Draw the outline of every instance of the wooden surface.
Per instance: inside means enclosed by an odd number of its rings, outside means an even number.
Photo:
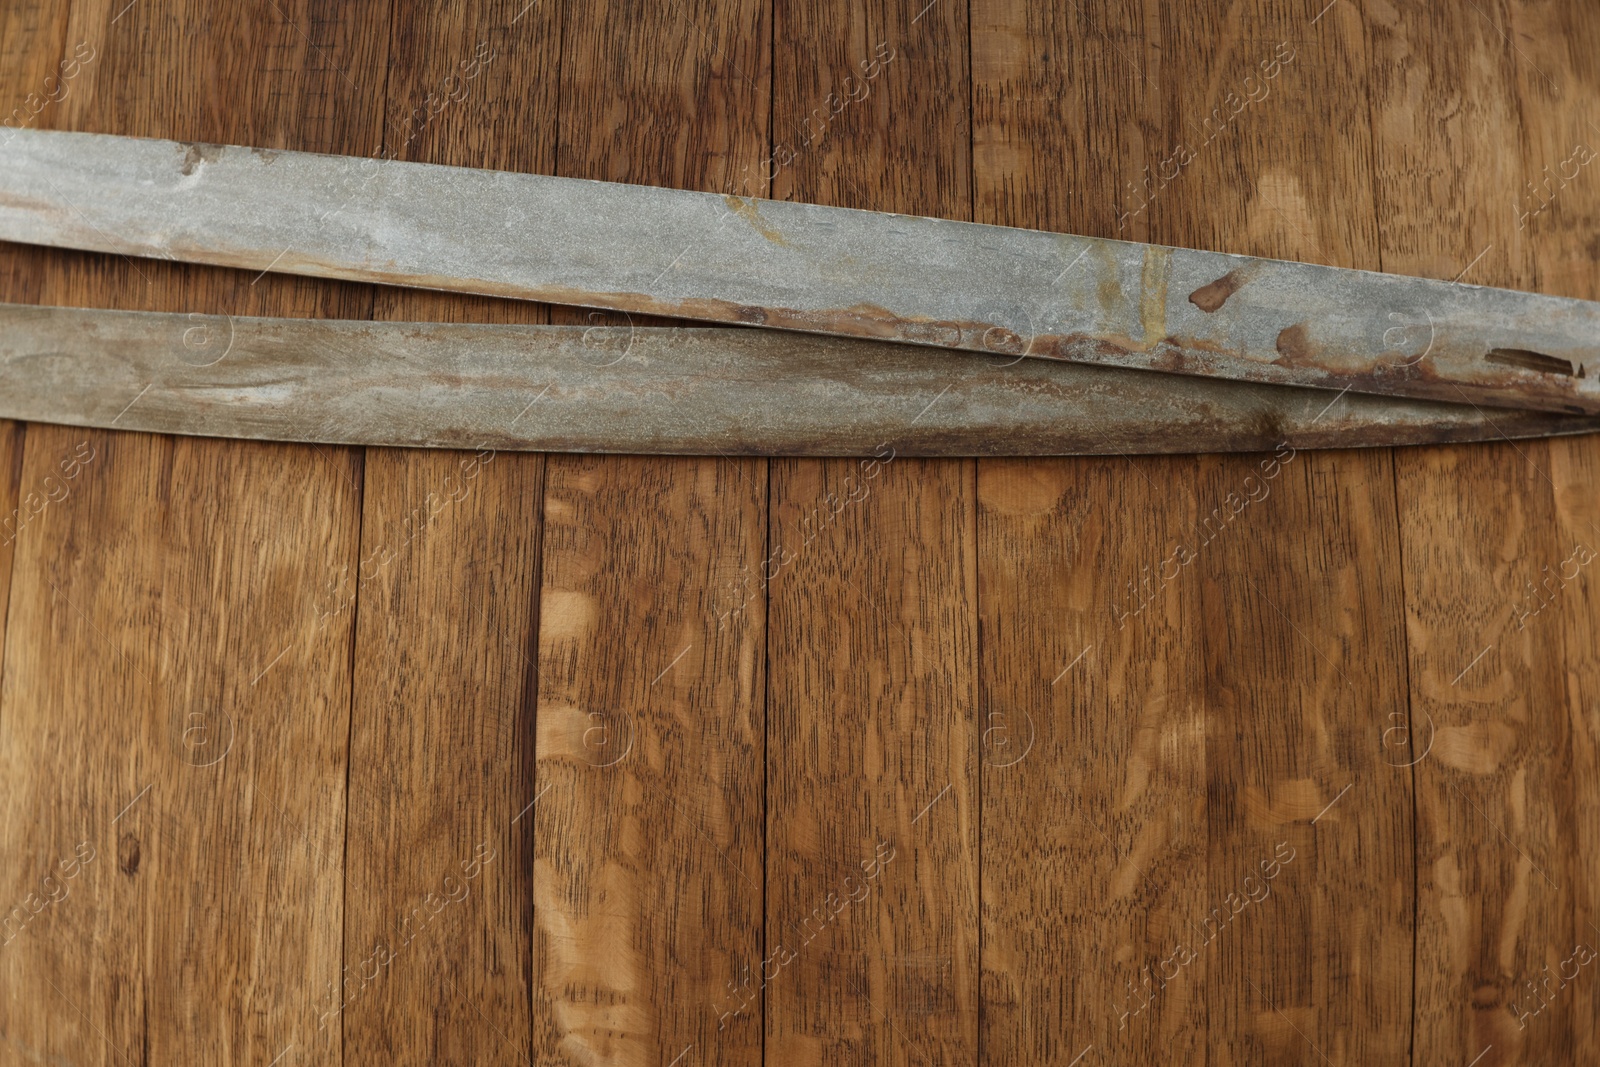
[[[0,1063],[1010,1064],[1548,1064],[1600,1059],[1600,604],[1589,559],[1600,544],[1600,438],[1383,451],[1075,460],[922,461],[893,452],[914,411],[884,414],[884,444],[873,461],[617,458],[310,448],[0,424],[0,586],[6,593],[0,682]],[[803,0],[403,3],[338,9],[274,0],[221,12],[196,0],[0,4],[0,117],[60,128],[327,151],[668,185],[1179,244],[1600,298],[1600,177],[1574,150],[1600,142],[1600,20],[1574,0],[1411,6],[1366,0],[1161,6]],[[557,308],[0,247],[0,300],[187,312],[603,324],[625,339],[631,322]]]

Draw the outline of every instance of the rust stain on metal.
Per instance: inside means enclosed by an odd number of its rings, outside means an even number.
[[[988,329],[983,333],[982,342],[985,349],[999,354],[1016,355],[1030,354],[1021,336],[1008,328],[996,326]]]
[[[1104,337],[1078,333],[1064,335],[1045,335],[1035,339],[1034,354],[1061,361],[1074,362],[1081,360],[1086,356],[1094,356],[1108,361],[1132,355],[1138,346],[1130,338],[1120,338],[1121,343]]]
[[[225,146],[218,144],[202,142],[186,143],[187,151],[181,169],[181,173],[186,176],[192,175],[199,164],[215,162],[223,153]]]
[[[109,382],[118,395],[150,387],[140,406],[117,417],[117,429],[349,444],[702,454],[866,455],[879,443],[886,410],[945,398],[913,426],[900,428],[895,447],[904,455],[1048,455],[1250,450],[1287,440],[1297,447],[1347,447],[1593,432],[1600,417],[1575,419],[1529,412],[1496,412],[1493,419],[1471,406],[1375,399],[1356,393],[1330,411],[1324,392],[1036,361],[1017,365],[1005,375],[951,373],[952,369],[985,365],[970,355],[932,362],[908,346],[731,329],[641,327],[630,336],[633,358],[610,371],[579,358],[587,341],[584,328],[233,319],[237,341],[226,360],[203,367],[173,367],[171,346],[194,323],[185,315],[0,306],[0,361],[37,360],[38,373],[18,376],[0,396],[0,415],[79,425],[103,425],[120,406],[103,401]],[[1050,353],[1126,357],[1128,347],[1076,332],[1041,339]],[[965,328],[966,324],[933,321],[909,324],[926,329]],[[530,414],[522,398],[541,389],[542,405]],[[1176,349],[1182,338],[1156,346]]]
[[[1295,366],[1308,362],[1313,358],[1310,345],[1307,325],[1297,324],[1280,331],[1275,345],[1280,357],[1273,362],[1279,365]]]
[[[16,131],[0,161],[0,236],[35,244],[456,291],[986,352],[1050,356],[1242,381],[1351,390],[1503,407],[1600,411],[1600,387],[1585,372],[1594,359],[1600,304],[1309,265],[832,208],[662,190],[393,162],[363,174],[351,158],[47,131]],[[518,240],[491,256],[474,242],[507,213],[525,220]],[[696,249],[661,290],[654,263]],[[1191,305],[1212,318],[1206,328],[1185,326],[1194,320],[1169,288],[1174,277]],[[318,226],[316,206],[343,211],[343,229]],[[1402,359],[1376,345],[1399,335]],[[712,213],[750,225],[709,225]],[[1230,300],[1244,286],[1253,291],[1240,305]]]
[[[871,302],[835,308],[800,309],[778,306],[763,307],[705,298],[664,299],[637,292],[595,292],[548,285],[531,294],[526,287],[489,280],[401,272],[392,264],[369,265],[360,269],[291,252],[282,257],[275,270],[295,274],[475,293],[495,297],[528,299],[665,317],[740,324],[775,329],[1021,355],[1022,339],[985,321],[909,319]],[[1189,376],[1217,377],[1216,361],[1232,357],[1230,349],[1204,338],[1163,335],[1167,279],[1165,255],[1151,255],[1145,259],[1140,315],[1146,332],[1139,339],[1120,334],[1039,334],[1025,347],[1028,355],[1039,358],[1145,369]],[[1461,391],[1424,361],[1415,365],[1389,365],[1364,373],[1339,375],[1336,381],[1381,394],[1403,394],[1426,400],[1460,403]],[[1235,380],[1283,385],[1273,370],[1317,364],[1307,323],[1284,329],[1277,337],[1278,358],[1270,364],[1233,369]],[[255,261],[250,250],[214,249],[207,262],[249,268]],[[1518,368],[1494,379],[1489,387],[1513,391],[1521,376]],[[1554,410],[1571,414],[1585,414],[1583,406],[1572,402]],[[1573,386],[1577,379],[1556,379]],[[1151,253],[1166,252],[1152,245]]]
[[[1115,305],[1121,301],[1123,294],[1119,279],[1113,274],[1109,274],[1101,280],[1097,288],[1098,296],[1102,306],[1110,307]]]
[[[1158,340],[1166,336],[1165,314],[1167,301],[1168,275],[1170,251],[1162,246],[1149,246],[1144,251],[1141,268],[1141,322],[1144,343],[1140,347],[1147,349],[1154,346]]]
[[[1236,269],[1210,283],[1195,290],[1188,298],[1191,303],[1206,313],[1214,313],[1220,309],[1232,295],[1242,287],[1245,281],[1242,270]]]
[[[747,200],[731,194],[725,194],[724,199],[731,210],[745,220],[763,237],[773,243],[783,247],[789,247],[789,243],[778,230],[761,217],[753,200]]]
[[[1524,349],[1504,348],[1496,348],[1489,351],[1484,357],[1487,362],[1495,364],[1515,367],[1534,372],[1562,375],[1569,377],[1582,376],[1575,372],[1572,361]]]

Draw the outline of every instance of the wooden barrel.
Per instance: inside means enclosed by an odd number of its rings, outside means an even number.
[[[1599,440],[1136,459],[884,461],[597,457],[284,446],[3,423],[0,580],[7,582],[0,708],[0,1063],[976,1064],[1571,1064],[1600,1062],[1600,751]],[[314,4],[301,0],[8,0],[1,8],[0,102],[12,124],[367,155],[741,193],[1199,247],[1600,298],[1600,20],[1579,0],[1023,4],[1017,0],[717,0]],[[213,314],[585,323],[567,309],[3,246],[0,300]]]

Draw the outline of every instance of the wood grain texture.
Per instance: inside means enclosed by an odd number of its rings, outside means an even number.
[[[413,453],[271,446],[0,423],[0,511],[30,514],[0,554],[0,1064],[205,1062],[862,1063],[1584,1063],[1599,1057],[1600,981],[1573,949],[1599,946],[1600,603],[1587,550],[1600,550],[1600,440],[1244,457],[926,462],[884,449],[864,462],[527,457]],[[368,5],[343,11],[277,0],[230,9],[92,0],[54,7],[0,5],[0,121],[84,42],[95,49],[33,124],[498,167],[934,214],[1600,297],[1600,172],[1588,163],[1600,25],[1571,0],[1509,0],[1420,9],[1385,1],[1057,7],[944,1],[850,7],[823,0]],[[596,325],[620,348],[633,336],[626,316],[0,246],[0,299],[189,312]],[[482,42],[495,54],[470,81],[444,84]],[[210,358],[213,332],[179,356]]]
[[[981,642],[983,956],[982,1061],[987,1064],[1199,1062],[1205,1058],[1207,993],[1199,967],[1170,970],[1176,947],[1194,942],[1193,924],[1206,911],[1206,709],[1200,698],[1202,661],[1192,635],[1201,628],[1199,585],[1191,570],[1159,599],[1144,603],[1196,518],[1193,497],[1172,490],[1196,480],[1194,459],[1114,459],[1085,464],[981,460],[978,470]],[[1158,18],[1138,8],[1055,10],[989,2],[973,5],[974,185],[978,221],[1145,240],[1160,201],[1141,208],[1130,200],[1163,154],[1160,88],[1166,73]],[[1061,153],[1056,145],[1092,142],[1098,151]]]
[[[1600,795],[1585,786],[1600,774],[1600,669],[1595,653],[1600,644],[1600,596],[1593,571],[1586,566],[1579,581],[1569,581],[1570,568],[1558,568],[1559,610],[1546,624],[1561,630],[1565,689],[1564,698],[1569,763],[1564,769],[1563,780],[1576,786],[1560,799],[1565,863],[1570,872],[1573,942],[1600,950],[1600,886],[1579,872],[1594,870],[1600,851]],[[1592,437],[1580,442],[1551,444],[1549,471],[1553,485],[1557,545],[1572,553],[1580,547],[1600,552],[1600,498],[1594,490],[1600,483],[1600,443]],[[1572,997],[1571,1046],[1578,1061],[1600,1055],[1600,984],[1584,973],[1576,980],[1562,964],[1574,946],[1560,946],[1541,963],[1537,979],[1542,985],[1548,973],[1542,969],[1554,955],[1558,995]]]
[[[1406,1063],[1411,1049],[1412,803],[1410,774],[1389,765],[1406,762],[1384,746],[1389,728],[1406,723],[1405,652],[1399,567],[1393,553],[1394,499],[1389,457],[1380,453],[1327,452],[1265,457],[1250,467],[1223,457],[1202,459],[1200,542],[1206,664],[1209,896],[1227,924],[1206,954],[1212,1057],[1225,1062],[1266,1062],[1326,1056],[1337,1062]],[[1270,857],[1284,862],[1278,876],[1255,899]]]
[[[194,1054],[214,1062],[268,1061],[293,1042],[309,1061],[338,1061],[314,1044],[313,997],[338,974],[344,730],[349,698],[348,632],[319,635],[306,593],[322,573],[355,550],[354,499],[345,481],[311,488],[282,445],[220,449],[209,443],[39,427],[32,435],[23,484],[44,487],[67,456],[84,461],[66,493],[23,530],[12,609],[37,622],[8,647],[4,711],[9,855],[26,856],[30,881],[51,873],[64,891],[48,919],[8,946],[3,1028],[18,1055],[95,1056],[140,1063]],[[82,844],[75,878],[57,868]],[[248,599],[254,613],[233,610]]]
[[[527,1051],[530,1029],[532,821],[524,810],[533,797],[534,634],[539,563],[542,457],[444,452],[421,455],[374,449],[365,468],[362,560],[326,608],[358,611],[351,735],[345,931],[346,985],[335,1011],[343,1005],[345,1063],[391,1063],[422,1054],[439,1062],[489,1062]]]
[[[33,857],[28,867],[54,866],[81,841],[97,858],[80,866],[77,890],[55,907],[68,924],[13,946],[3,1027],[16,1053],[139,1063],[193,1058],[219,1063],[268,1062],[292,1046],[306,1062],[337,1062],[340,1049],[315,1027],[314,1000],[340,973],[345,760],[349,699],[349,622],[317,629],[313,593],[335,567],[356,563],[359,459],[348,453],[96,433],[87,438],[95,453],[64,500],[48,509],[17,542],[25,565],[12,604],[41,623],[7,650],[7,803],[28,817],[10,822],[6,852]],[[66,41],[87,41],[97,50],[53,115],[56,124],[134,134],[272,143],[293,126],[298,146],[360,151],[355,131],[379,110],[364,107],[348,82],[377,80],[380,54],[344,32],[351,22],[294,25],[268,5],[243,11],[237,35],[212,22],[204,5],[136,6],[93,2],[73,5]],[[58,256],[17,299],[209,313],[365,314],[359,288],[287,282],[89,256]],[[87,435],[42,427],[31,436],[23,479],[40,484]],[[249,74],[272,48],[284,49],[301,74],[269,91]],[[221,340],[203,332],[179,358],[209,357]],[[218,109],[217,82],[249,86]]]
[[[697,1062],[747,1065],[761,1060],[760,1013],[745,1006],[740,988],[761,968],[761,829],[762,763],[763,614],[759,602],[740,606],[728,597],[761,562],[763,489],[750,461],[712,463],[620,457],[568,458],[552,467],[547,491],[545,576],[541,598],[537,843],[534,877],[537,981],[535,1056],[545,1062],[653,1064],[692,1054]],[[653,544],[639,539],[641,529],[673,534]]]
[[[768,952],[777,959],[766,976],[767,1056],[775,1062],[828,1063],[861,1059],[887,1063],[970,1062],[977,1052],[977,842],[973,510],[969,464],[896,458],[890,462],[774,461],[769,640],[771,733],[768,790]],[[889,530],[885,544],[870,546],[868,530]]]
[[[758,460],[550,457],[547,477],[539,665],[537,846],[535,864],[535,1058],[555,1063],[758,1063],[762,1056],[760,1010],[732,1011],[747,973],[761,969],[764,621],[761,603],[743,604],[741,579],[759,569],[765,535],[765,465]],[[561,48],[560,175],[722,191],[736,168],[765,153],[769,34],[767,6],[754,0],[678,0],[651,8],[623,2],[567,6]],[[565,310],[553,321],[592,324],[625,350],[631,326],[648,321]]]
[[[72,78],[64,78],[66,72],[80,73],[82,64],[75,65],[64,42],[70,5],[16,3],[0,8],[0,115],[0,151],[14,128],[51,128],[57,106],[72,90]],[[17,535],[35,508],[17,509],[26,502],[20,488],[26,427],[21,422],[0,421],[0,470],[5,472],[0,485],[0,568],[8,605],[13,555]],[[41,267],[50,257],[45,250],[0,244],[0,290],[19,300],[35,300],[41,278]],[[0,650],[4,647],[4,620],[0,617]]]
[[[14,136],[13,129],[57,129],[66,99],[82,92],[86,66],[81,58],[100,59],[96,44],[80,39],[67,41],[71,4],[50,3],[45,0],[20,0],[0,8],[0,149]],[[52,257],[45,249],[0,243],[0,286],[17,301],[35,300]]]
[[[770,556],[781,568],[769,585],[768,948],[783,965],[765,984],[768,1059],[774,1062],[968,1063],[976,1059],[979,981],[975,518],[972,463],[900,460],[774,462]],[[779,152],[775,198],[970,219],[969,94],[966,10],[950,3],[780,4],[775,13],[773,129]],[[880,455],[892,457],[893,424]]]
[[[532,885],[537,603],[541,558],[544,456],[497,453],[491,448],[437,455],[372,449],[364,474],[361,564],[345,574],[335,599],[359,611],[351,740],[349,834],[346,850],[346,962],[355,965],[344,1011],[344,1063],[517,1061],[528,1056],[532,1034]],[[396,4],[392,22],[380,158],[550,173],[554,164],[561,8],[560,4],[424,2]],[[384,289],[375,294],[373,318],[402,321],[541,322],[548,317],[539,305],[412,290]]]
[[[1395,512],[1391,456],[1381,452],[1296,454],[1280,445],[1269,457],[1203,456],[1194,492],[1204,674],[1207,852],[1204,970],[1210,1062],[1319,1061],[1402,1064],[1411,1057],[1412,800],[1410,776],[1387,765],[1384,728],[1407,721],[1401,573],[1390,536]],[[1171,21],[1164,43],[1185,58],[1181,78],[1163,84],[1175,144],[1192,148],[1193,161],[1159,190],[1152,239],[1360,268],[1379,267],[1373,205],[1371,140],[1365,85],[1367,42],[1360,12],[1354,5],[1250,3],[1229,8],[1209,7]]]
[[[995,540],[982,554],[984,573],[1005,591],[1048,588],[1064,557],[1106,580],[1115,628],[1087,613],[1086,578],[1064,579],[1057,612],[1077,620],[1042,659],[1073,668],[1046,689],[1004,594],[984,614],[1004,637],[986,657],[986,713],[1011,735],[1041,703],[1084,744],[1042,754],[1074,766],[1072,806],[1094,829],[1022,822],[1035,797],[1021,790],[1008,803],[988,787],[1010,771],[986,770],[985,883],[995,947],[985,1056],[1027,1062],[1064,1052],[1115,1061],[1246,1062],[1325,1050],[1388,1063],[1407,1058],[1409,973],[1393,946],[1409,947],[1409,783],[1368,773],[1374,806],[1363,835],[1312,839],[1303,825],[1373,760],[1378,740],[1358,692],[1400,708],[1399,571],[1358,569],[1393,514],[1386,455],[1305,457],[1291,478],[1273,457],[1204,458],[1195,466],[1142,464],[1088,490],[1115,514],[1163,516],[1107,537],[1073,509],[1082,487],[1066,472],[1014,465],[981,495]],[[1348,91],[1350,57],[1364,54],[1359,21],[1338,18],[1317,30],[1303,14],[1260,9],[1192,10],[1146,21],[1131,14],[1032,23],[995,4],[975,23],[974,54],[989,57],[990,91],[977,93],[979,159],[1004,162],[992,177],[979,170],[980,202],[1025,213],[992,221],[1039,225],[1025,212],[1080,209],[1042,224],[1064,229],[1109,227],[1150,240],[1355,266],[1374,266],[1364,100]],[[1056,879],[1029,877],[1034,854],[1060,856],[1064,867],[1094,870],[1069,916],[1086,925],[1080,948],[1096,965],[1058,992],[1049,958]],[[1050,97],[1094,98],[1082,132],[1111,149],[1075,165],[1074,198],[1044,196],[1049,168],[1031,146],[1064,140]],[[1073,1048],[1016,994],[1057,994],[1071,1007]],[[1337,151],[1304,145],[1302,130],[1352,130]],[[1151,667],[1132,689],[1102,691],[1134,661]],[[1216,921],[1247,895],[1263,895],[1246,922]],[[1267,886],[1261,866],[1283,874],[1283,855],[1301,856],[1295,876]],[[1137,164],[1117,188],[1101,162],[1109,157]],[[1224,531],[1248,492],[1262,511]]]
[[[1479,1055],[1491,1044],[1498,1063],[1542,1063],[1571,1058],[1573,999],[1559,1000],[1540,1017],[1520,1025],[1512,1007],[1529,999],[1524,983],[1538,980],[1543,964],[1565,957],[1578,933],[1571,927],[1570,845],[1562,831],[1568,739],[1559,638],[1517,627],[1514,612],[1545,564],[1556,570],[1567,554],[1558,543],[1550,492],[1514,445],[1488,445],[1472,452],[1424,455],[1399,466],[1398,481],[1407,595],[1414,739],[1431,753],[1415,767],[1418,816],[1417,1045],[1419,1063],[1443,1063]]]
[[[1416,1062],[1508,1064],[1576,1061],[1576,1019],[1585,1002],[1568,992],[1532,1016],[1549,994],[1535,991],[1547,964],[1556,970],[1585,932],[1574,929],[1574,827],[1565,788],[1572,760],[1561,641],[1540,626],[1559,626],[1558,618],[1518,618],[1541,600],[1522,600],[1572,549],[1557,539],[1548,445],[1538,442],[1461,451],[1426,449],[1396,453],[1401,548],[1405,564],[1413,740],[1433,747],[1415,768],[1417,809]],[[1518,46],[1506,36],[1503,5],[1480,6],[1450,18],[1382,5],[1372,9],[1373,103],[1383,262],[1386,269],[1492,284],[1532,286],[1540,250],[1515,210],[1528,170],[1521,146],[1548,140],[1530,133],[1561,114],[1530,110],[1518,95]]]
[[[0,420],[0,522],[0,604],[9,604],[9,594],[16,541],[33,517],[47,507],[53,485],[41,496],[37,491],[32,499],[28,498],[21,485],[26,425],[10,420]],[[7,612],[0,612],[0,650],[4,647]],[[3,657],[0,657],[0,670],[3,670]]]
[[[1086,1063],[1202,1062],[1208,990],[1199,967],[1166,970],[1170,982],[1155,995],[1159,963],[1196,938],[1192,925],[1206,913],[1205,716],[1198,649],[1184,637],[1199,628],[1200,587],[1192,569],[1156,599],[1143,603],[1176,544],[1193,530],[1193,505],[1169,491],[1196,478],[1195,460],[1108,458],[1089,465],[987,460],[980,466],[979,597],[982,606],[983,842],[983,1063],[1069,1062],[1082,1053]]]
[[[1600,865],[1600,807],[1592,783],[1600,780],[1600,602],[1591,565],[1539,565],[1534,601],[1521,600],[1520,610],[1547,604],[1523,622],[1540,643],[1561,637],[1559,667],[1564,705],[1538,709],[1535,729],[1542,734],[1550,721],[1557,770],[1548,797],[1554,810],[1556,849],[1548,856],[1568,897],[1570,914],[1553,916],[1558,929],[1565,924],[1572,944],[1555,943],[1529,959],[1517,994],[1520,1011],[1538,1011],[1525,1025],[1570,1026],[1564,1044],[1575,1063],[1600,1059],[1600,984],[1586,966],[1573,976],[1570,960],[1577,945],[1600,950],[1600,887],[1591,873]],[[1523,133],[1523,186],[1516,204],[1518,228],[1528,232],[1539,289],[1596,300],[1600,292],[1600,172],[1595,171],[1600,128],[1590,104],[1600,90],[1600,25],[1587,10],[1550,0],[1512,0],[1498,26],[1511,47]],[[1554,523],[1554,546],[1562,561],[1587,559],[1600,548],[1600,440],[1592,435],[1573,442],[1544,442],[1549,464],[1536,472],[1549,482]],[[1568,1014],[1552,1016],[1544,1001],[1566,1001]],[[1535,981],[1539,991],[1529,997],[1527,980]]]

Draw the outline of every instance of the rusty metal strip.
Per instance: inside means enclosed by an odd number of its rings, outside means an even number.
[[[0,417],[126,430],[333,444],[681,454],[871,456],[887,445],[900,455],[937,456],[1163,453],[1404,444],[1600,431],[1600,417],[1555,415],[1226,382],[1043,361],[927,351],[911,346],[733,328],[600,328],[391,323],[247,318],[0,305]]]
[[[480,293],[699,319],[1258,382],[1567,412],[1600,412],[1600,383],[1595,375],[1600,306],[1590,302],[1320,266],[924,218],[570,179],[343,157],[24,129],[0,149],[0,239],[238,267]]]

